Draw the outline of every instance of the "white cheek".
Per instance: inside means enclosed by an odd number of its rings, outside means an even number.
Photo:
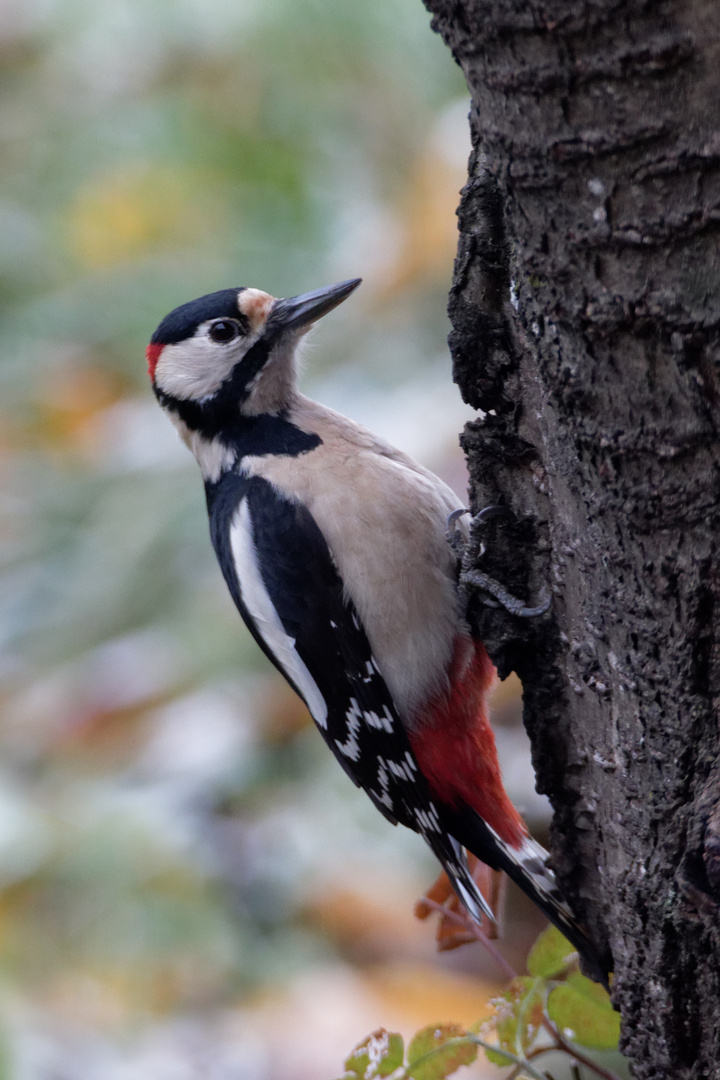
[[[158,359],[154,380],[160,390],[179,400],[199,400],[214,395],[254,342],[246,338],[225,346],[216,343],[206,336],[164,346]]]

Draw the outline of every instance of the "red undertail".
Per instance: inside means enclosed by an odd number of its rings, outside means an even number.
[[[518,848],[528,831],[521,817],[509,799],[503,787],[494,736],[488,720],[486,697],[495,677],[495,670],[482,643],[464,636],[457,636],[450,671],[450,691],[444,695],[438,695],[416,717],[417,731],[410,736],[414,753],[434,795],[441,801],[456,807],[466,803],[511,847]]]

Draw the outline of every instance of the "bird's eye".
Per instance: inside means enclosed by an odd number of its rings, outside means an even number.
[[[223,344],[231,341],[239,335],[239,327],[237,323],[231,320],[226,320],[222,319],[214,322],[209,328],[208,332],[209,336],[214,342]]]

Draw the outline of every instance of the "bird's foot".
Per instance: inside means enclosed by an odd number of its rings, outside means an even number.
[[[502,607],[509,613],[520,618],[530,618],[542,615],[550,608],[551,596],[548,590],[544,590],[539,603],[534,606],[528,605],[508,591],[504,586],[488,575],[469,566],[469,551],[466,544],[463,554],[463,564],[461,572],[461,581],[463,585],[481,590],[493,598],[483,601],[487,607]],[[490,505],[482,510],[472,520],[472,530],[476,529],[495,517],[502,516],[512,517],[512,513],[507,507],[500,505]],[[449,542],[455,548],[459,531],[455,526],[456,521],[468,510],[456,510],[449,516],[447,524]],[[454,527],[454,538],[450,533]],[[484,545],[478,553],[484,552]]]
[[[469,570],[463,576],[463,582],[483,591],[492,596],[495,600],[486,600],[485,605],[491,607],[503,607],[508,613],[521,618],[529,618],[542,615],[549,609],[551,602],[551,596],[546,590],[540,602],[537,606],[526,606],[525,602],[514,596],[497,581],[485,574],[476,570]]]

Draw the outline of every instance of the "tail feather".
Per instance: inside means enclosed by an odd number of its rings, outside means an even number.
[[[573,913],[558,886],[553,871],[547,866],[548,852],[529,836],[524,837],[518,847],[512,847],[500,838],[489,825],[471,811],[465,813],[443,806],[442,818],[454,848],[462,845],[493,869],[503,870],[537,906],[571,943],[580,955],[590,975],[607,987],[610,967],[602,957]],[[470,874],[465,859],[454,859],[451,867],[441,855],[445,870],[469,912],[477,919],[477,908],[494,918],[485,899]]]
[[[468,911],[477,922],[481,922],[482,916],[486,915],[494,924],[497,920],[491,906],[477,885],[469,869],[465,852],[461,844],[454,837],[447,835],[456,856],[452,863],[442,857],[440,860],[457,894]]]

